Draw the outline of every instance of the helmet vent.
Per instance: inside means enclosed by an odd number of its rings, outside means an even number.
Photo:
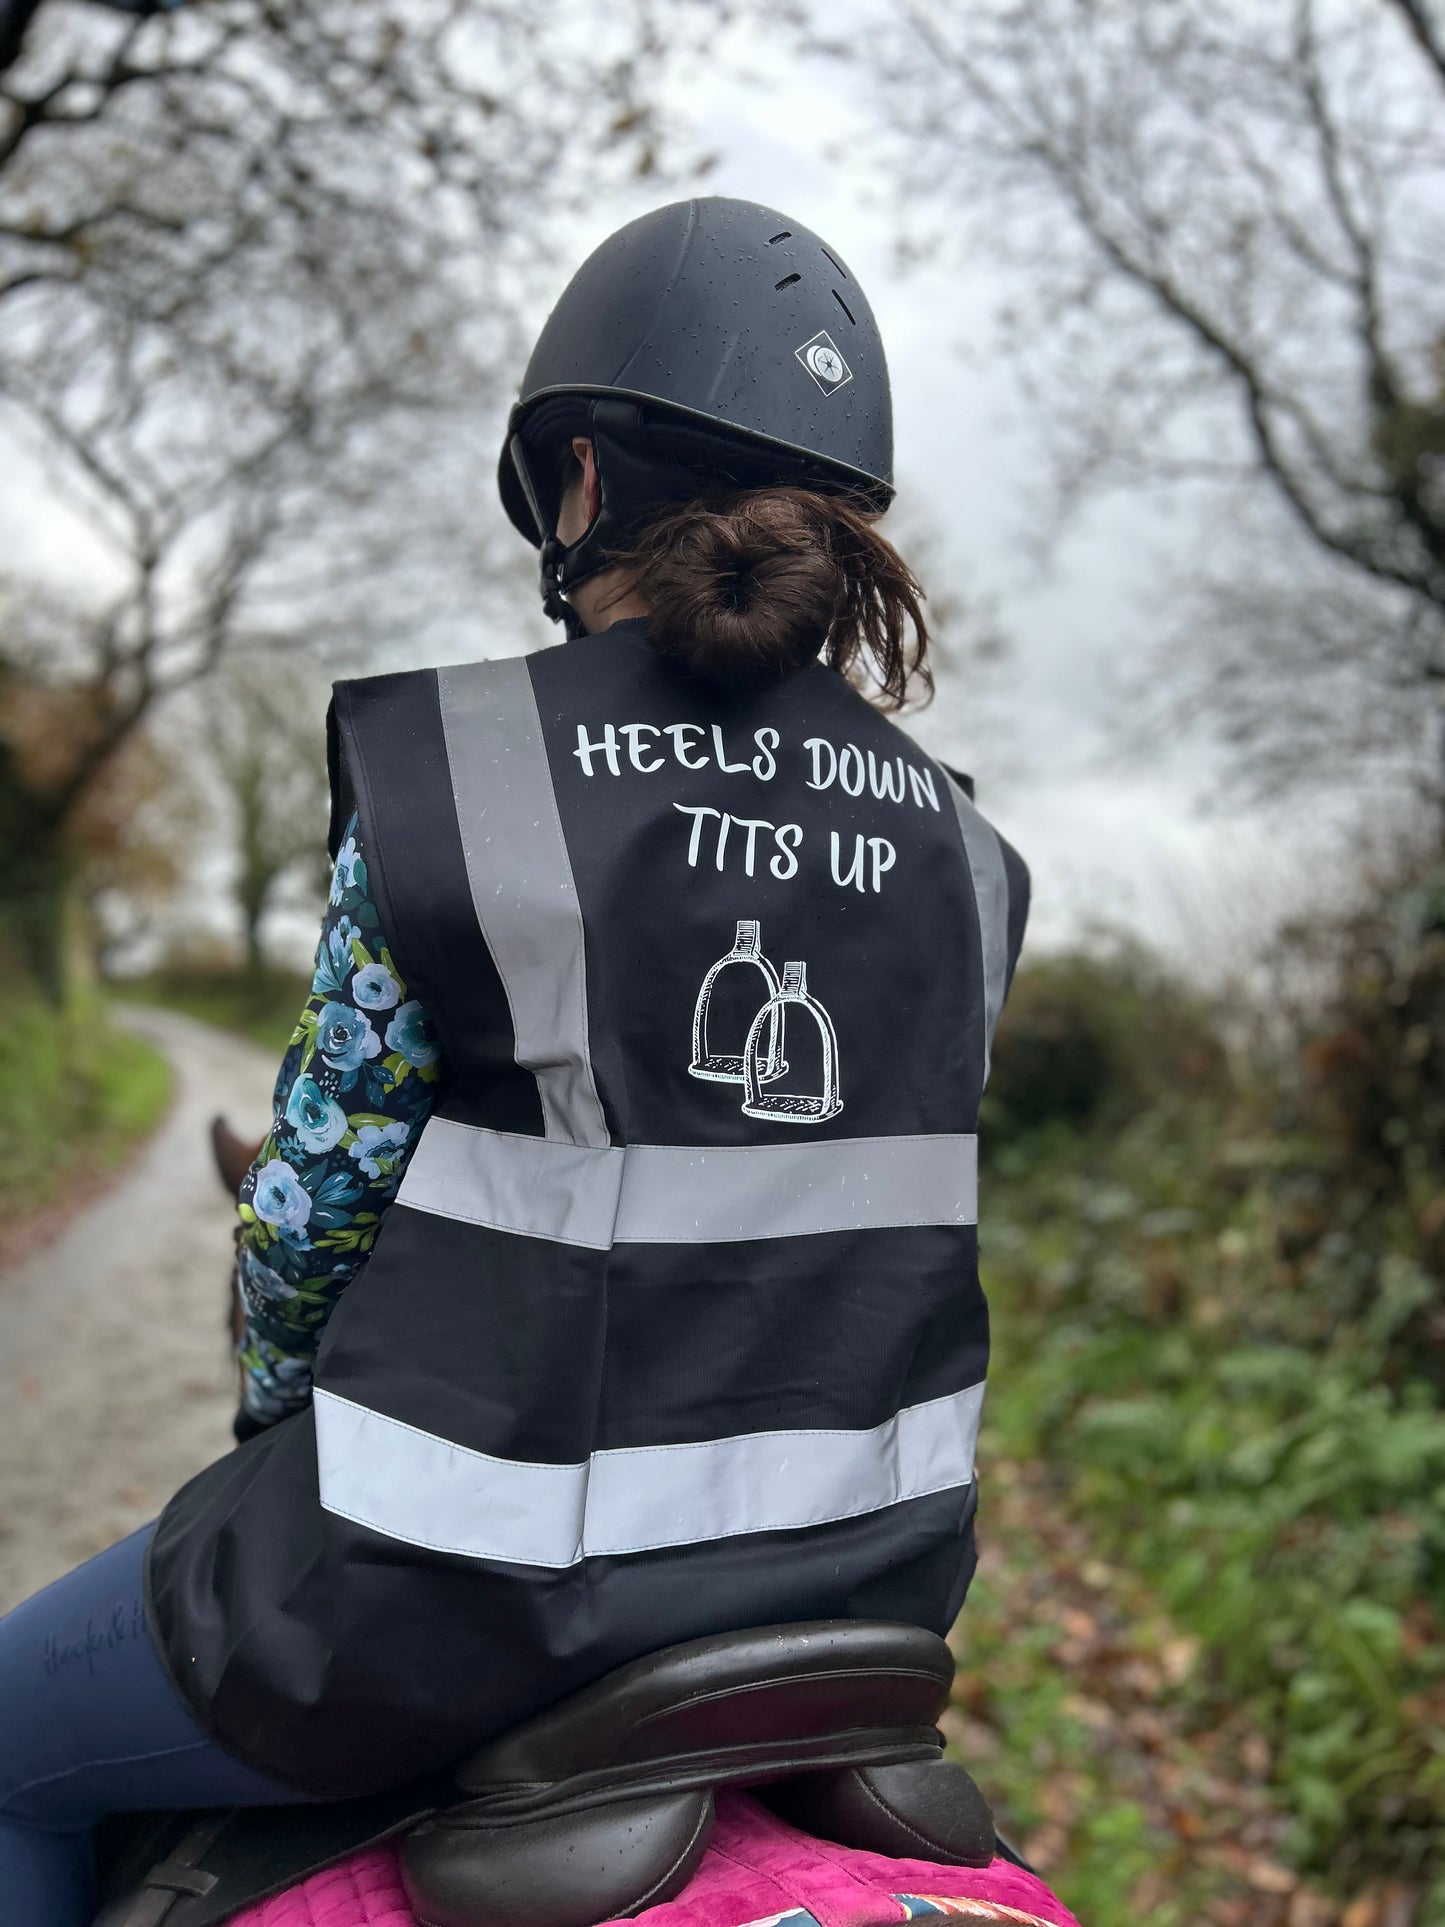
[[[835,299],[852,325],[856,326],[856,319],[837,289],[831,291]]]
[[[786,239],[792,238],[792,230],[785,230],[769,238],[768,246],[770,246]]]
[[[841,277],[845,280],[849,279],[847,271],[825,246],[821,251],[835,268]]]
[[[800,273],[795,272],[778,281],[775,285],[775,290],[780,291],[800,281],[801,277]]]

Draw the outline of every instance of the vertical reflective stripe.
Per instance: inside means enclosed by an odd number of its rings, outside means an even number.
[[[515,1060],[536,1077],[548,1139],[589,1146],[606,1146],[610,1140],[590,1061],[583,921],[557,807],[534,690],[525,660],[511,659],[438,670],[441,715],[473,907],[508,996],[516,1039]]]
[[[953,778],[943,771],[954,804],[973,881],[980,926],[985,1005],[984,1082],[989,1074],[993,1036],[1004,1001],[1008,954],[1008,877],[997,835]]]

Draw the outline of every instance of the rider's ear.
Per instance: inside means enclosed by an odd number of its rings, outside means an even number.
[[[590,440],[581,436],[572,438],[571,453],[581,472],[583,506],[588,527],[595,519],[601,507],[600,481],[597,468],[594,447]]]

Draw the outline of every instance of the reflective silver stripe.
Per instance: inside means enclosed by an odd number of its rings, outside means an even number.
[[[977,1139],[970,1134],[846,1139],[745,1147],[634,1146],[626,1151],[615,1238],[619,1242],[697,1243],[794,1236],[879,1227],[976,1223],[977,1213]]]
[[[533,688],[525,659],[511,659],[438,670],[441,715],[473,906],[508,996],[516,1039],[515,1060],[536,1077],[548,1138],[578,1145],[605,1146],[610,1140],[590,1061],[583,925],[570,861],[559,817]]]
[[[993,1038],[1004,1000],[1008,954],[1008,880],[997,835],[959,785],[943,771],[954,804],[970,868],[980,921],[985,1004],[984,1083],[989,1073]]]
[[[587,1147],[480,1129],[435,1116],[427,1121],[395,1201],[435,1215],[556,1242],[606,1249],[613,1243],[625,1153],[621,1147]]]
[[[556,1465],[502,1459],[465,1448],[317,1388],[314,1407],[322,1508],[413,1546],[496,1561],[559,1568],[591,1556],[626,1554],[747,1534],[822,1525],[971,1483],[984,1387],[979,1385],[902,1411],[875,1429],[762,1432],[690,1444],[603,1450],[580,1464]]]
[[[397,1203],[432,1214],[553,1241],[604,1249],[620,1242],[692,1244],[781,1237],[883,1227],[974,1224],[977,1216],[977,1138],[968,1134],[884,1137],[745,1147],[628,1146],[591,1149],[485,1130],[435,1116],[427,1122],[398,1193]]]

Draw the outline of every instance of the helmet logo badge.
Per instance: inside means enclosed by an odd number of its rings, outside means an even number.
[[[852,371],[828,331],[820,331],[795,351],[796,357],[812,377],[820,390],[830,396],[853,379]]]

